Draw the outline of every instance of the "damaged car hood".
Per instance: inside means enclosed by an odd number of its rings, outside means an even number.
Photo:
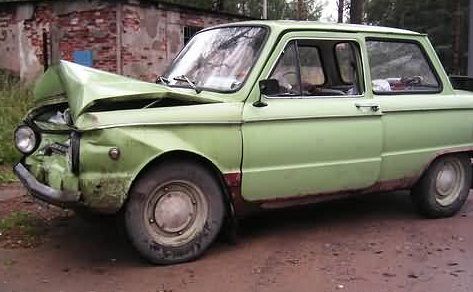
[[[34,91],[35,102],[38,104],[47,104],[67,101],[69,105],[73,118],[75,119],[100,100],[115,101],[131,101],[134,99],[148,99],[153,100],[164,98],[172,98],[181,100],[192,101],[203,103],[210,103],[221,102],[221,100],[206,98],[187,92],[187,90],[181,90],[147,82],[141,81],[115,74],[83,66],[67,61],[60,61],[57,65],[51,66],[45,73],[36,85]]]

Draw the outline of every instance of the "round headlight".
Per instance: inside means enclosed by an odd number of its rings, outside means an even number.
[[[24,125],[17,128],[14,134],[15,144],[16,148],[21,152],[25,154],[28,154],[34,151],[37,145],[38,140],[35,132],[28,126]]]

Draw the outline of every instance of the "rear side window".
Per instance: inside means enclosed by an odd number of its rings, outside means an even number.
[[[379,94],[388,93],[419,93],[440,92],[440,84],[422,48],[416,43],[411,42],[391,41],[369,40],[367,46],[373,89],[374,92]]]

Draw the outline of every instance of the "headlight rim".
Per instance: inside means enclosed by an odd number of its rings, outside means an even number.
[[[14,141],[14,145],[17,150],[24,155],[29,155],[35,152],[38,148],[41,143],[41,137],[38,133],[34,128],[27,124],[20,124],[15,130],[13,136]],[[28,151],[24,151],[24,149],[20,149],[18,146],[17,139],[17,135],[18,131],[23,128],[27,128],[29,129],[33,132],[35,140],[35,141],[34,145],[32,149]]]

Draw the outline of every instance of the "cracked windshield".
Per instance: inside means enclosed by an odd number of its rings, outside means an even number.
[[[250,27],[238,26],[214,29],[198,33],[183,50],[178,57],[165,76],[171,86],[182,86],[220,91],[229,92],[239,89],[243,83],[257,59],[259,52],[263,45],[265,37],[267,32],[265,28],[259,27]]]

